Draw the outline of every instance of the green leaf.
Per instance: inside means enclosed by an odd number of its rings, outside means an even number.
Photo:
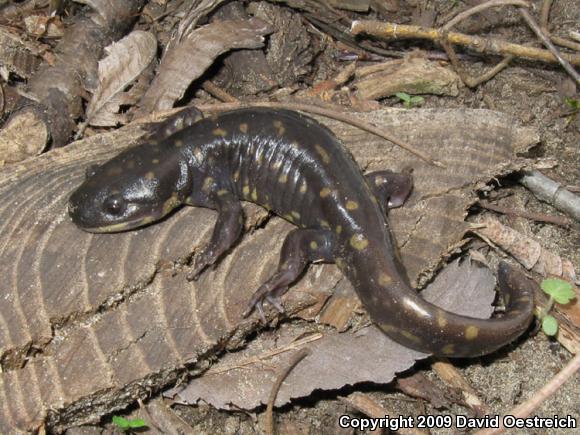
[[[566,304],[570,302],[576,296],[571,283],[564,280],[556,278],[550,278],[542,281],[541,286],[542,290],[547,294],[551,296],[557,303],[562,304]]]
[[[128,419],[118,416],[113,416],[112,419],[113,424],[123,431],[127,431],[131,429],[146,427],[146,422],[141,419]]]
[[[129,420],[119,416],[113,416],[112,419],[113,424],[117,426],[120,430],[127,431],[130,427],[130,425]]]
[[[395,94],[397,97],[405,102],[409,102],[411,101],[411,97],[409,94],[402,92],[400,92]]]
[[[146,427],[146,425],[147,425],[145,421],[141,419],[133,419],[128,421],[131,428],[139,428]]]
[[[546,315],[542,320],[542,328],[544,332],[547,336],[555,336],[558,330],[558,323],[556,319],[552,316],[550,315]]]
[[[564,101],[571,109],[575,110],[579,110],[580,108],[580,103],[578,100],[568,97],[567,96],[564,100]]]
[[[420,96],[412,96],[410,102],[414,105],[419,105],[423,103],[424,102],[424,98]]]

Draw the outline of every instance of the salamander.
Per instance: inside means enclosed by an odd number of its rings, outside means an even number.
[[[217,220],[209,243],[195,259],[189,279],[195,279],[206,267],[215,263],[242,235],[243,217],[240,200],[250,201],[262,206],[298,226],[287,235],[283,244],[278,269],[256,292],[249,302],[247,314],[256,308],[262,315],[262,304],[266,301],[282,311],[280,299],[311,261],[334,262],[351,282],[374,323],[396,342],[413,349],[447,357],[472,357],[492,352],[515,339],[527,328],[532,318],[533,288],[527,279],[504,263],[499,266],[499,282],[507,305],[503,316],[490,319],[471,318],[446,311],[424,300],[410,285],[397,253],[386,216],[387,209],[400,205],[412,190],[410,175],[383,171],[364,175],[347,150],[330,130],[311,118],[297,112],[257,108],[237,109],[204,119],[195,112],[184,122],[167,121],[162,129],[141,144],[126,150],[101,166],[90,169],[87,179],[69,198],[69,214],[76,225],[89,232],[111,232],[128,230],[157,221],[182,205],[205,207],[217,210]]]

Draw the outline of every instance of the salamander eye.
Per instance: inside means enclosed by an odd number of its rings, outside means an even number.
[[[105,200],[104,205],[105,209],[109,214],[114,215],[119,215],[124,211],[125,207],[125,203],[123,199],[120,195],[112,195]]]

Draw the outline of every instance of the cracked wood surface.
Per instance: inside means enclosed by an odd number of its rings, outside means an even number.
[[[0,171],[0,296],[0,433],[34,429],[44,422],[57,429],[90,421],[174,382],[186,369],[203,370],[209,359],[227,347],[236,347],[257,325],[255,317],[242,321],[240,314],[252,292],[274,271],[283,239],[292,226],[276,217],[246,236],[212,271],[206,271],[196,283],[187,282],[181,268],[172,265],[185,261],[208,240],[215,220],[215,212],[199,208],[184,208],[162,222],[136,231],[116,234],[91,234],[80,231],[69,220],[65,209],[68,196],[81,181],[87,165],[108,159],[143,134],[137,126],[94,137]],[[359,115],[388,129],[448,166],[444,169],[429,166],[383,140],[334,121],[322,120],[345,142],[364,169],[413,167],[416,188],[407,205],[391,213],[393,228],[411,279],[440,262],[440,257],[461,240],[466,227],[463,221],[466,209],[473,200],[473,188],[510,169],[514,148],[521,150],[538,140],[534,130],[518,127],[510,117],[485,110],[459,110],[383,111]],[[293,288],[285,302],[290,312],[317,300],[307,295],[332,291],[342,277],[333,265],[313,266]],[[245,207],[248,227],[256,227],[266,214],[254,205]]]

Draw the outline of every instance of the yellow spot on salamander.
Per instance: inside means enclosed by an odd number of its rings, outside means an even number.
[[[160,160],[156,158],[155,158],[151,160],[151,163],[154,164],[159,164]]]
[[[436,319],[437,319],[437,323],[440,328],[444,328],[447,326],[448,322],[447,318],[445,317],[445,313],[441,311],[438,311]]]
[[[242,189],[242,192],[244,196],[248,196],[250,192],[250,188],[249,185],[244,185]]]
[[[219,136],[224,137],[227,135],[227,131],[221,128],[217,128],[212,131],[212,132],[215,136]]]
[[[145,179],[149,180],[153,180],[155,177],[155,173],[153,171],[149,171],[144,175]]]
[[[330,195],[331,191],[328,187],[324,187],[326,188],[321,189],[320,193],[320,197],[323,198],[328,197],[326,196]]]
[[[367,247],[369,243],[367,239],[361,234],[355,234],[351,237],[350,242],[351,246],[357,250],[363,250]]]
[[[324,163],[327,164],[330,162],[330,157],[328,153],[323,147],[316,143],[315,148],[317,152],[321,157]]]
[[[222,189],[217,192],[217,195],[221,197],[222,196],[228,195],[229,191],[225,189]]]
[[[177,139],[174,142],[174,146],[178,148],[183,146],[184,144],[183,140]]]
[[[278,120],[274,120],[273,124],[277,131],[277,135],[279,136],[283,136],[285,132],[285,128],[282,122]]]
[[[336,258],[335,261],[335,263],[340,270],[346,270],[346,264],[342,258]]]
[[[454,353],[455,352],[454,345],[452,344],[446,344],[441,350],[443,354],[449,355]]]
[[[320,220],[319,223],[320,226],[326,229],[330,229],[330,223],[329,225],[328,221],[324,220]]]
[[[208,194],[214,185],[214,179],[211,177],[206,177],[203,183],[202,190],[202,191]]]
[[[163,211],[162,209],[163,215],[167,214],[171,211],[177,206],[181,203],[179,201],[176,193],[173,193],[169,199],[163,204]]]
[[[194,156],[198,162],[201,162],[203,158],[203,155],[199,147],[195,147],[193,151]]]
[[[257,189],[255,187],[253,191],[252,190],[251,198],[253,201],[257,201],[258,199]]]
[[[350,200],[346,202],[346,208],[349,210],[354,210],[358,209],[359,206],[357,202]]]
[[[337,234],[341,234],[342,230],[342,226],[341,225],[337,225],[335,229],[335,230]]]
[[[241,133],[246,134],[248,131],[248,124],[246,123],[240,123],[239,128],[240,132],[243,132]]]
[[[383,272],[381,274],[380,272],[378,283],[379,281],[379,285],[383,286],[387,286],[392,282],[392,278],[387,274]]]
[[[292,211],[291,214],[295,219],[300,219],[300,213],[296,212],[297,211]]]
[[[282,166],[282,162],[281,161],[277,161],[272,164],[272,169],[277,170]]]
[[[386,333],[392,332],[396,332],[398,329],[398,328],[390,324],[386,323],[382,324],[379,324],[380,329],[384,331]]]
[[[468,326],[465,330],[465,336],[467,340],[473,340],[478,337],[479,332],[479,328],[478,328],[475,326]]]
[[[240,171],[238,170],[234,172],[233,177],[233,179],[236,183],[239,179],[240,175]]]
[[[290,214],[286,214],[282,216],[284,219],[288,220],[288,221],[293,223],[294,221],[294,219],[292,215]]]
[[[318,249],[318,245],[316,241],[311,241],[310,243],[310,247],[313,251],[314,250]]]
[[[404,330],[401,331],[402,336],[403,336],[410,341],[414,342],[415,343],[421,343],[421,339],[415,335],[408,331]]]
[[[287,174],[284,174],[280,176],[278,180],[279,183],[285,183],[288,181],[288,177]]]
[[[271,210],[271,205],[268,203],[267,203],[263,205],[264,208],[269,211]]]
[[[300,187],[299,192],[301,193],[305,193],[307,190],[307,182],[305,181],[303,181]]]

